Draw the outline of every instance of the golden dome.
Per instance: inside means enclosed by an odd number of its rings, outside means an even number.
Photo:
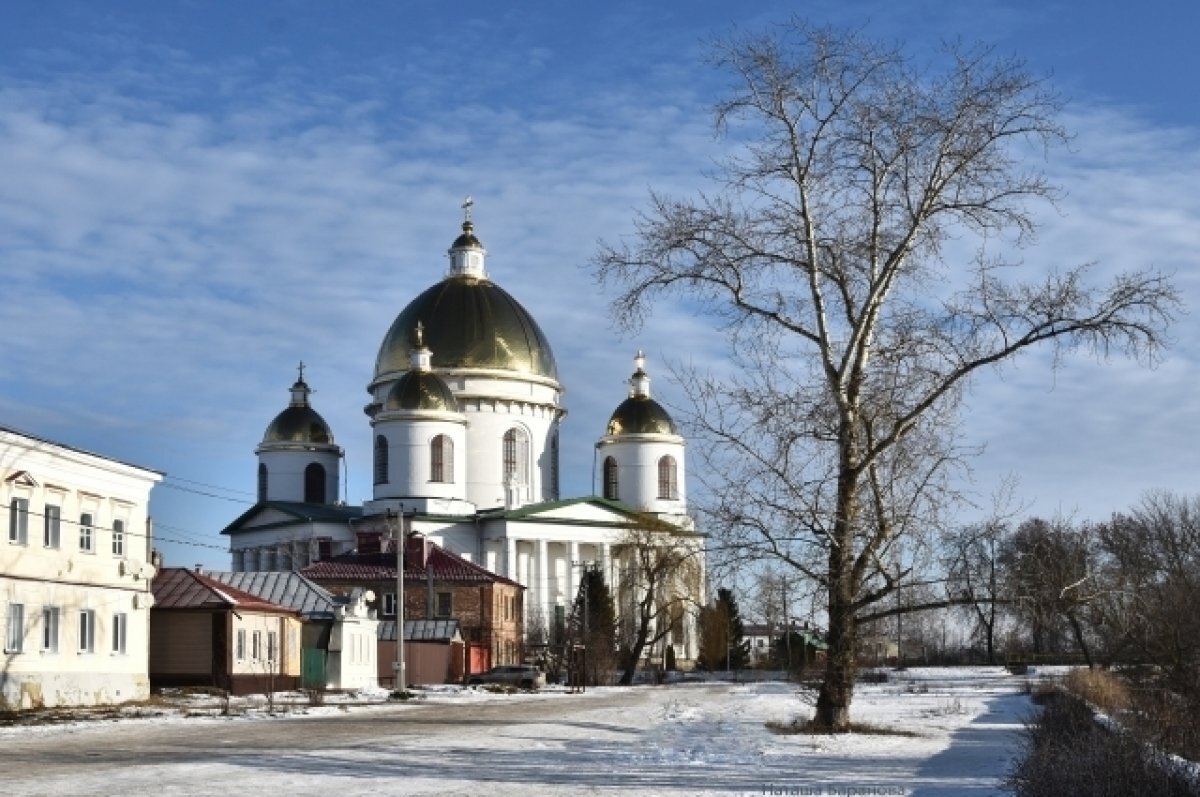
[[[309,406],[288,406],[269,425],[263,437],[262,443],[293,443],[329,445],[333,443],[333,436],[329,427],[322,417]]]
[[[433,351],[432,368],[469,368],[507,370],[558,380],[554,357],[546,337],[531,316],[511,295],[489,280],[456,274],[429,288],[415,299],[398,315],[384,338],[377,357],[375,377],[408,370],[413,346],[410,333],[420,323],[423,327],[425,344]]]
[[[656,434],[673,435],[677,434],[675,424],[665,409],[656,401],[646,396],[633,396],[621,403],[611,416],[607,428],[607,435],[612,436],[628,434]]]
[[[457,400],[444,381],[432,372],[410,371],[398,379],[389,392],[383,407],[384,411],[429,411],[460,412]]]

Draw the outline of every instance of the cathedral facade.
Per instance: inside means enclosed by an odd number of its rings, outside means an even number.
[[[291,390],[290,404],[270,423],[257,449],[258,504],[227,527],[233,571],[294,569],[404,534],[420,534],[457,555],[526,586],[526,621],[552,623],[571,609],[585,567],[600,567],[612,589],[630,608],[637,597],[632,587],[638,575],[630,549],[635,540],[657,539],[687,548],[703,573],[703,541],[687,511],[684,442],[668,412],[652,397],[645,359],[639,351],[627,390],[595,445],[601,465],[594,495],[570,498],[560,495],[560,425],[564,418],[563,391],[550,343],[526,308],[487,276],[485,250],[468,217],[450,248],[448,273],[400,311],[383,338],[367,388],[373,459],[373,498],[356,507],[338,503],[342,451],[327,423],[312,406],[303,371]],[[703,578],[668,588],[686,591],[687,612],[668,639],[678,660],[695,659],[695,608],[703,601]]]

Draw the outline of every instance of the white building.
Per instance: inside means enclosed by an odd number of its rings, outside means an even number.
[[[474,562],[527,586],[526,607],[552,622],[572,605],[585,564],[600,564],[616,594],[622,578],[621,545],[649,514],[703,555],[702,539],[687,512],[684,443],[668,413],[652,397],[644,358],[639,351],[628,390],[595,445],[603,464],[596,495],[564,500],[559,491],[560,425],[565,415],[555,359],[548,340],[530,314],[486,273],[486,253],[469,218],[449,250],[449,272],[400,311],[384,336],[367,390],[374,459],[373,498],[361,507],[337,506],[340,450],[328,425],[309,404],[309,389],[302,375],[292,387],[290,405],[270,424],[258,449],[258,504],[227,528],[234,571],[299,567],[323,557],[357,549],[358,533],[395,534],[401,525]],[[693,619],[673,642],[677,658],[693,659],[696,649]]]
[[[153,569],[150,565],[151,530],[148,509],[150,491],[163,474],[0,427],[0,484],[8,511],[6,540],[0,546],[0,607],[4,621],[4,666],[0,673],[0,705],[14,708],[115,703],[149,697],[148,641]]]

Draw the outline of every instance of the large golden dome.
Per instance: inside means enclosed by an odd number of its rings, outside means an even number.
[[[408,370],[412,351],[411,333],[419,323],[423,326],[425,343],[432,352],[432,368],[470,368],[507,370],[558,380],[554,357],[546,337],[528,312],[507,292],[487,279],[454,275],[429,288],[415,299],[398,315],[384,338],[377,357],[375,378]]]

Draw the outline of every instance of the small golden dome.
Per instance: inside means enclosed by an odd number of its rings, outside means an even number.
[[[655,400],[645,396],[633,396],[622,402],[614,412],[609,420],[606,433],[610,436],[630,434],[654,434],[677,435],[676,427],[668,412]]]
[[[308,405],[290,406],[281,412],[269,425],[263,437],[262,443],[300,443],[328,445],[334,442],[332,433],[328,425],[320,415]]]
[[[433,372],[410,371],[399,378],[389,392],[383,407],[383,411],[428,411],[459,412],[458,402],[444,381]]]

